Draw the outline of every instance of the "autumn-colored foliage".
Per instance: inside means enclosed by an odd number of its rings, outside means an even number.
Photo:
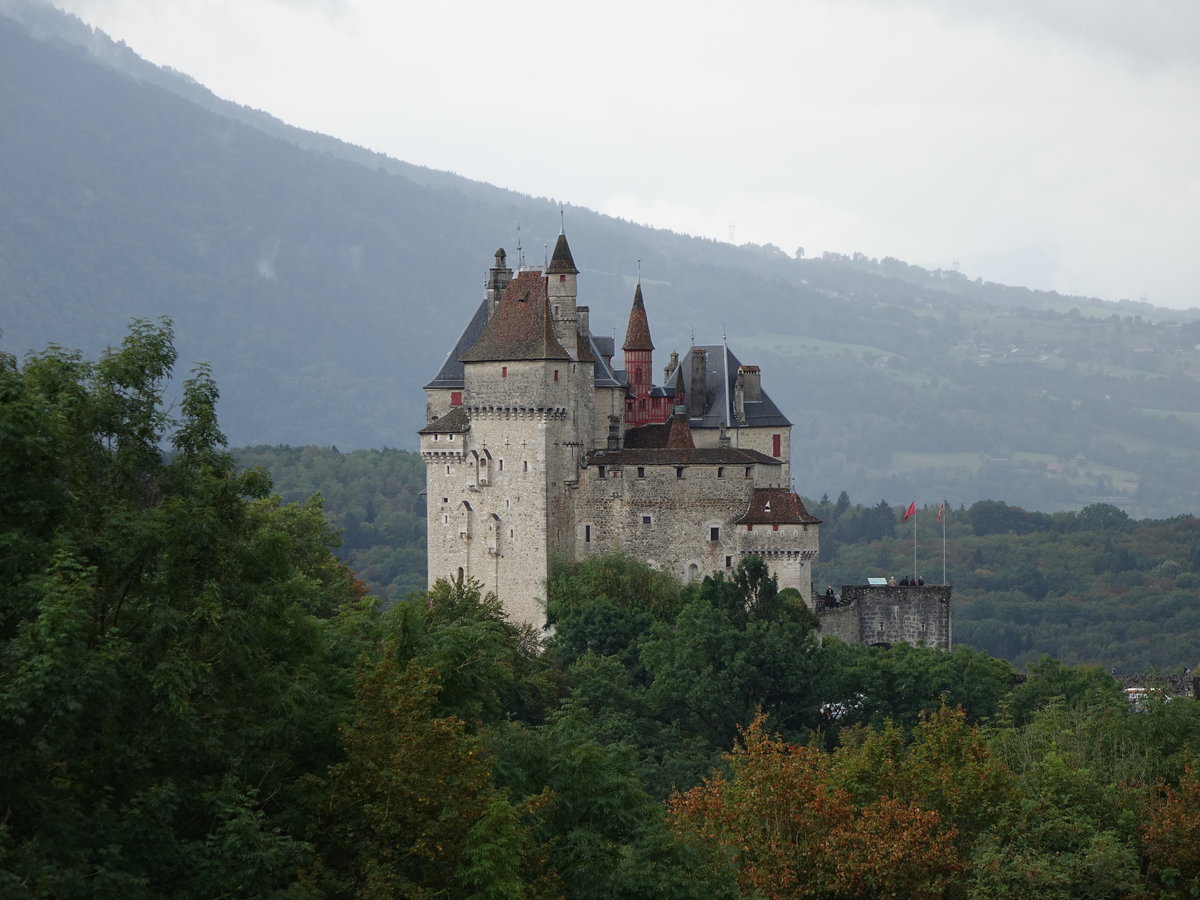
[[[1142,829],[1142,837],[1145,854],[1150,864],[1151,876],[1162,886],[1169,886],[1179,890],[1181,896],[1193,897],[1200,894],[1200,776],[1193,765],[1188,765],[1177,789],[1165,784],[1160,801],[1150,805]]]
[[[789,744],[765,732],[761,713],[741,734],[741,742],[729,756],[731,776],[715,775],[693,790],[673,796],[669,804],[673,828],[681,838],[714,848],[712,865],[734,865],[743,890],[771,898],[843,897],[848,898],[883,896],[938,897],[962,866],[954,846],[955,829],[942,827],[940,813],[885,794],[864,803],[856,803],[849,791],[835,785],[831,757],[817,747]]]

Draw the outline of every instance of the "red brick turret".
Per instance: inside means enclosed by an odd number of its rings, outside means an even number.
[[[652,386],[653,370],[653,345],[643,298],[640,280],[635,290],[633,305],[629,318],[625,342],[623,346],[625,367],[628,377],[629,397],[627,401],[626,425],[633,428],[651,421],[661,421],[660,417],[651,417],[652,406],[648,399]]]

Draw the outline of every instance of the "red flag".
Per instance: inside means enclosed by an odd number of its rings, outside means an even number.
[[[910,504],[904,514],[903,519],[904,522],[907,522],[908,518],[916,514],[915,500]]]
[[[945,508],[945,501],[942,501],[939,505],[936,521],[941,522],[944,514]]]

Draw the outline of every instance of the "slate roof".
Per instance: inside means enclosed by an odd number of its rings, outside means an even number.
[[[682,376],[681,382],[685,392],[690,392],[691,354],[702,352],[707,354],[704,414],[690,419],[691,428],[717,428],[724,424],[734,427],[789,427],[791,423],[770,398],[765,390],[761,391],[761,400],[745,402],[746,421],[739,424],[734,413],[735,383],[740,362],[726,346],[720,345],[693,346],[681,359],[679,365],[666,380],[668,384],[674,384],[677,376]]]
[[[613,358],[615,354],[615,338],[608,336],[601,336],[593,335],[592,342],[599,355],[609,359]]]
[[[596,449],[588,452],[586,458],[589,464],[654,466],[705,465],[716,465],[745,466],[754,464],[780,466],[782,461],[753,450],[730,448],[683,448],[657,447],[653,448],[626,448],[619,450]]]
[[[614,339],[610,337],[598,337],[592,336],[588,343],[594,362],[594,371],[595,387],[600,388],[621,388],[626,387],[619,379],[616,373],[606,360],[611,358]]]
[[[625,342],[622,349],[626,351],[651,351],[655,348],[651,339],[647,315],[644,303],[640,281],[636,286],[633,304],[629,317]]]
[[[560,232],[554,251],[547,269],[547,274],[578,274],[571,252],[564,233]]]
[[[469,418],[464,408],[460,406],[453,408],[445,415],[428,424],[417,433],[421,434],[465,433],[470,430],[470,423]]]
[[[555,335],[547,297],[546,278],[538,270],[521,271],[508,285],[495,311],[485,326],[478,340],[460,358],[463,362],[571,359]]]
[[[798,495],[785,488],[755,488],[752,493],[747,511],[738,519],[734,520],[735,524],[820,524],[821,520],[808,513]]]
[[[483,332],[488,320],[488,301],[485,297],[453,347],[433,380],[425,385],[425,389],[462,389],[464,385],[464,369],[461,360],[462,355],[476,343]]]

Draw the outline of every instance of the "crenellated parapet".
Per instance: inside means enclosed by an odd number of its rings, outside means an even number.
[[[467,406],[467,411],[471,420],[480,422],[510,420],[539,421],[563,421],[569,416],[568,408],[561,406],[489,405]]]
[[[949,651],[952,647],[951,587],[946,585],[901,586],[872,585],[844,585],[832,605],[817,597],[815,608],[823,635],[835,637],[847,643],[877,646],[890,646],[899,642],[927,646]]]

